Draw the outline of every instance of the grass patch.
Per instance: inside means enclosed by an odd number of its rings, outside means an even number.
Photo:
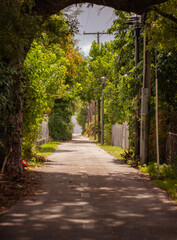
[[[39,148],[37,147],[36,146],[33,150],[33,154],[32,154],[30,159],[27,159],[27,163],[29,164],[29,167],[41,167],[43,163],[47,161],[47,156],[51,155],[51,153],[55,151],[60,143],[61,142],[49,142],[45,144],[42,144]]]
[[[171,197],[171,198],[177,202],[177,179],[166,179],[164,180],[153,180],[153,182],[154,184],[162,189],[166,190],[167,192]]]
[[[157,179],[159,174],[159,179],[161,180],[170,179],[177,179],[177,169],[176,165],[166,164],[160,164],[159,167],[159,173],[158,172],[157,167],[157,163],[155,162],[150,162],[148,165],[146,164],[142,166],[139,165],[139,169],[140,171],[148,174],[151,178],[152,179]]]
[[[97,143],[97,145],[103,149],[111,155],[121,160],[123,160],[122,156],[120,155],[123,154],[125,150],[120,147],[116,146],[107,145],[103,145],[99,143],[98,144],[98,139],[94,140],[94,137],[92,136],[90,137],[89,138],[89,139],[96,143]]]
[[[111,155],[121,160],[122,159],[121,155],[124,151],[125,150],[120,147],[108,145],[104,145],[98,144],[99,146]]]
[[[41,147],[41,149],[36,149],[36,154],[43,157],[47,157],[47,156],[51,155],[51,153],[55,151],[60,143],[61,142],[49,142],[45,144],[43,144],[39,147]]]
[[[95,140],[93,136],[90,136],[89,139],[96,143],[98,143],[98,139]],[[87,135],[83,135],[86,136],[87,138]]]

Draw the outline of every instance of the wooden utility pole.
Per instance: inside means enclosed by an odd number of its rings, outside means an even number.
[[[144,57],[143,76],[143,87],[141,90],[141,122],[140,141],[140,161],[142,165],[148,162],[147,161],[148,155],[147,157],[148,149],[148,126],[149,128],[148,114],[149,110],[147,109],[149,108],[148,99],[151,95],[151,54],[149,50],[147,48],[148,39],[145,31],[144,38]]]
[[[104,96],[103,91],[105,87],[105,83],[106,79],[105,77],[101,77],[101,80],[100,78],[102,85],[102,121],[101,136],[101,143],[103,146],[104,142]]]
[[[100,108],[101,102],[99,97],[98,102],[98,142],[102,141],[101,140],[100,133]],[[87,35],[97,35],[97,43],[99,46],[100,42],[100,35],[107,34],[106,32],[99,32],[87,33],[85,32],[82,34]],[[95,128],[96,130],[96,125]]]
[[[96,126],[96,100],[93,102],[95,103],[94,107],[95,113],[95,128],[94,131],[95,129],[94,134],[94,140],[96,140],[96,129],[97,131]]]
[[[135,109],[135,146],[134,144],[135,148],[135,159],[138,159],[139,155],[140,143],[139,145],[140,141],[139,134],[140,133],[139,126],[139,115],[137,98],[136,96]],[[139,62],[139,40],[140,32],[140,28],[139,24],[135,24],[134,30],[135,42],[135,66],[137,66]]]

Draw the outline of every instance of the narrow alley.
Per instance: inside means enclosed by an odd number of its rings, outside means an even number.
[[[135,169],[122,163],[107,153],[87,138],[79,135],[75,135],[72,141],[65,142],[60,145],[56,152],[51,155],[50,162],[45,163],[44,167],[37,170],[40,172],[43,184],[42,191],[28,200],[16,203],[7,213],[0,217],[0,239],[5,240],[108,240],[173,240],[177,239],[177,205],[169,201],[167,195],[159,189],[155,188],[150,181]]]

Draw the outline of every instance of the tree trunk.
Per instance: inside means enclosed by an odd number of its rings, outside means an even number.
[[[12,176],[17,176],[23,174],[22,157],[22,152],[21,148],[22,142],[22,137],[23,117],[22,108],[21,85],[21,80],[18,75],[14,78],[13,91],[14,111],[9,117],[9,121],[12,127],[11,136],[10,134],[9,140],[10,150],[10,154],[7,160],[6,167],[7,172]]]

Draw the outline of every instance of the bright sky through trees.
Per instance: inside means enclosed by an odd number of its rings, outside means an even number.
[[[92,42],[97,39],[95,35],[83,35],[83,32],[101,32],[105,31],[106,32],[108,28],[112,25],[112,23],[115,18],[114,10],[115,9],[106,7],[95,5],[92,7],[87,7],[88,4],[83,4],[82,7],[78,7],[73,6],[72,9],[73,10],[77,8],[81,8],[82,12],[78,17],[79,23],[80,21],[79,34],[75,35],[75,39],[79,40],[79,41],[78,45],[85,54],[86,55],[88,55]],[[111,35],[102,35],[100,38],[100,42],[103,42],[112,40],[115,38]]]

